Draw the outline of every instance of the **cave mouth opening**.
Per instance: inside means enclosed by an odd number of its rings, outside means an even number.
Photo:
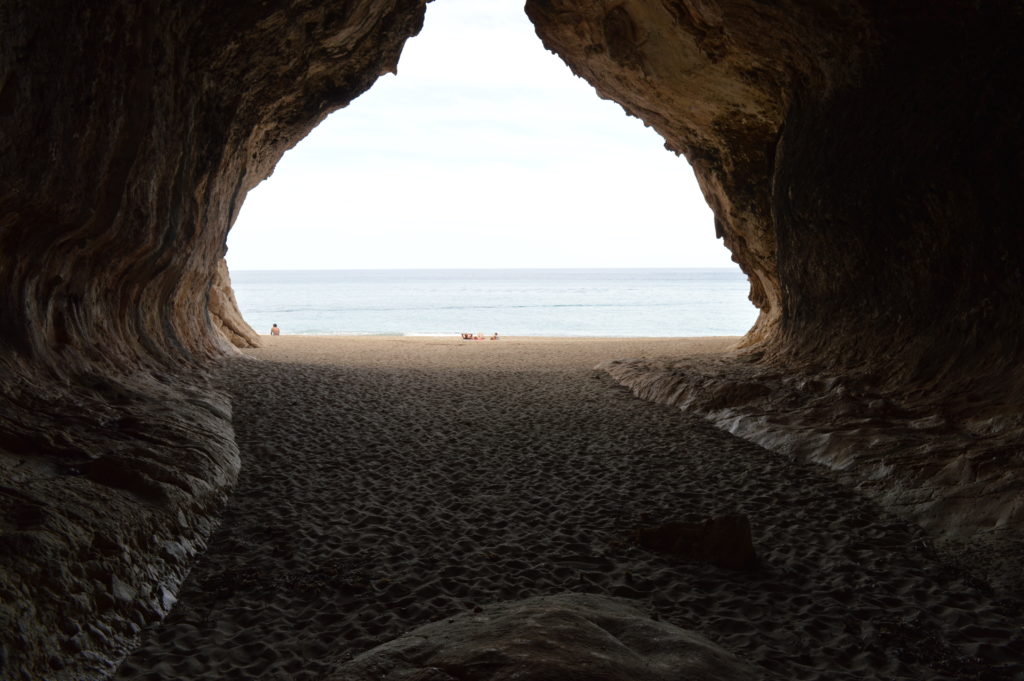
[[[250,192],[227,239],[232,283],[243,317],[262,334],[277,322],[291,333],[439,333],[497,327],[512,335],[744,335],[758,314],[748,301],[749,283],[715,233],[712,213],[686,160],[665,150],[664,138],[613,103],[596,97],[593,88],[543,47],[522,9],[454,0],[429,7],[421,34],[405,43],[397,77],[383,77],[349,106],[333,113],[277,163],[273,176]],[[444,309],[425,319],[431,294]],[[540,299],[523,302],[538,291]]]
[[[209,361],[230,351],[212,322],[213,284],[241,198],[272,172],[277,160],[329,112],[350,103],[397,63],[403,43],[422,28],[424,0],[377,0],[355,3],[123,2],[105,3],[6,3],[0,55],[0,251],[1,501],[5,548],[0,555],[0,622],[3,661],[22,678],[102,678],[142,622],[162,617],[218,517],[240,467],[228,401],[209,384]],[[843,457],[839,468],[885,502],[976,548],[1005,536],[1006,561],[1020,582],[1022,395],[1024,383],[1024,245],[1021,212],[1024,53],[1017,47],[1024,19],[1016,2],[734,2],[527,0],[526,10],[543,41],[604,96],[656,127],[672,149],[686,154],[716,215],[715,229],[747,273],[761,316],[751,336],[765,349],[731,363],[709,406],[738,423],[718,399],[758,397],[753,372],[769,373],[792,389],[780,410],[807,404],[813,428],[796,434],[832,448],[835,423],[822,408],[835,404],[853,419],[849,432],[867,434],[870,423],[892,435],[858,463]],[[746,405],[753,428],[774,424],[757,402]],[[865,420],[847,407],[864,397]],[[46,576],[42,590],[22,576]],[[67,631],[81,654],[69,658]],[[604,203],[596,192],[578,203]],[[826,390],[833,402],[810,399]]]

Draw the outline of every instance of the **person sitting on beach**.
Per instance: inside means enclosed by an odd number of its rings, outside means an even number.
[[[490,338],[490,340],[498,340],[498,334],[499,333],[495,332],[494,333]]]
[[[279,336],[280,334],[280,329],[276,323],[274,323],[271,328],[270,333],[272,336]]]

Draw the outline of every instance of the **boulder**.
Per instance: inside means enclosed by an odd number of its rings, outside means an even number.
[[[748,680],[762,678],[755,668],[697,634],[650,618],[634,601],[586,594],[564,594],[496,604],[422,627],[360,655],[327,677],[326,681],[600,681],[680,681],[684,679],[707,681]]]

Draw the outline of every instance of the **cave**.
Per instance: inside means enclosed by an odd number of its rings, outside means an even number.
[[[700,413],[749,439],[821,463],[946,541],[987,557],[980,576],[1008,593],[1019,592],[1022,521],[1024,305],[1022,214],[1015,196],[1024,175],[1024,55],[1019,48],[1024,12],[1016,2],[836,0],[832,2],[732,0],[527,0],[525,9],[544,45],[607,97],[661,133],[669,150],[687,157],[715,214],[715,229],[750,280],[750,298],[761,312],[738,354],[722,361],[668,366],[625,360],[607,368],[639,395]],[[104,678],[130,647],[140,627],[165,615],[229,494],[240,466],[227,399],[210,385],[210,362],[258,341],[236,311],[223,259],[226,236],[248,191],[270,174],[279,158],[332,111],[344,106],[396,67],[404,41],[420,31],[427,5],[423,0],[84,3],[2,0],[0,56],[0,373],[0,677],[15,679]]]

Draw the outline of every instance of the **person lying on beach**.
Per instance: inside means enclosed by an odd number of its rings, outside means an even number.
[[[473,340],[473,335],[470,331],[469,333],[463,332],[460,337],[464,340]]]
[[[272,336],[279,336],[280,334],[280,329],[276,323],[274,323],[271,328],[270,333]]]

